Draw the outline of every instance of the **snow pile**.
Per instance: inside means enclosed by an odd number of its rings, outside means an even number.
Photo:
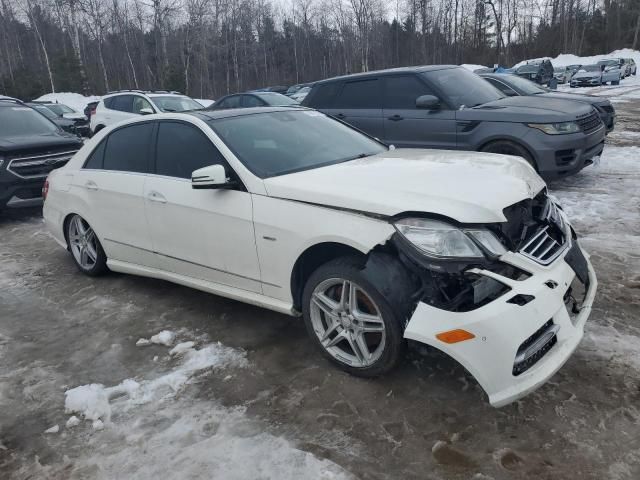
[[[164,330],[153,336],[149,339],[151,343],[159,344],[167,346],[171,346],[174,342],[176,337],[175,333],[169,330]]]
[[[51,93],[43,95],[35,100],[38,101],[46,101],[60,103],[66,105],[83,114],[84,109],[88,103],[99,101],[101,97],[97,96],[90,96],[86,97],[78,93],[64,92],[58,93]]]
[[[196,342],[190,341],[186,342],[183,342],[178,344],[169,351],[169,355],[173,356],[178,355],[180,355],[193,348]]]
[[[561,54],[554,58],[550,59],[554,67],[562,67],[570,65],[581,64],[581,65],[594,64],[603,59],[622,58],[632,58],[638,65],[640,62],[640,51],[627,48],[624,49],[616,50],[608,54],[580,57],[573,54]],[[526,63],[526,60],[524,60],[513,66],[517,67]],[[550,57],[543,57],[539,59],[528,59],[531,60],[540,60],[549,58]]]
[[[173,370],[153,380],[138,382],[132,379],[127,379],[115,386],[107,387],[101,384],[92,384],[84,385],[65,391],[65,413],[78,413],[88,420],[111,423],[113,404],[118,405],[121,410],[125,411],[137,405],[172,396],[194,376],[205,369],[234,367],[243,368],[248,366],[245,353],[218,343],[208,345],[199,350],[193,349],[193,342],[184,342],[178,351],[183,354],[181,363]]]

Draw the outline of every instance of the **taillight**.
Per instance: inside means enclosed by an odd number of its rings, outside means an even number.
[[[96,111],[97,105],[95,105],[90,108],[89,118],[90,117],[96,113]]]
[[[49,183],[48,179],[46,179],[43,186],[42,190],[42,194],[43,200],[47,200],[46,199],[49,189]]]

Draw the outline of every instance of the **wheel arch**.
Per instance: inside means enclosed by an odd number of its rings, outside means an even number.
[[[483,140],[483,143],[479,145],[475,151],[482,152],[484,148],[485,148],[493,143],[500,142],[500,141],[513,143],[522,148],[529,154],[536,166],[537,171],[538,159],[534,149],[533,149],[519,138],[515,138],[507,135],[502,135],[500,136],[496,136]]]

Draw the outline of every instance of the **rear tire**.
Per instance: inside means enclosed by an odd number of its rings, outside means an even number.
[[[392,306],[397,299],[388,299],[363,273],[363,263],[356,257],[342,257],[333,260],[319,267],[309,278],[304,288],[302,309],[306,327],[309,335],[316,346],[327,359],[348,373],[363,377],[374,377],[384,374],[396,366],[404,350],[405,344],[402,332],[402,312]]]
[[[96,234],[86,221],[79,215],[73,214],[65,224],[65,232],[68,248],[76,265],[81,272],[90,276],[98,276],[103,274],[108,271],[106,255],[102,247]]]
[[[518,156],[524,159],[537,171],[537,166],[533,158],[526,148],[514,142],[507,140],[496,140],[498,141],[493,141],[481,148],[480,151],[484,152]]]

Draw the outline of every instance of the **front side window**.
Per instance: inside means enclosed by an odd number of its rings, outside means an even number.
[[[380,81],[377,79],[365,79],[367,80],[352,81],[345,83],[336,102],[336,107],[344,109],[381,109],[381,104]]]
[[[217,107],[221,109],[228,109],[239,108],[240,106],[241,97],[238,95],[233,95],[235,96],[228,97],[223,100],[218,104],[216,104]]]
[[[366,157],[387,151],[386,147],[363,134],[319,112],[306,110],[300,111],[290,111],[268,112],[209,120],[209,125],[247,168],[260,178],[266,178]]]
[[[202,131],[195,127],[184,123],[183,122],[160,122],[158,133],[155,173],[166,176],[190,179],[193,171],[214,164],[221,164],[227,166],[223,156]]]
[[[133,113],[140,114],[142,109],[148,109],[152,111],[153,112],[154,111],[151,105],[144,97],[138,96],[134,96],[133,103]]]
[[[457,108],[466,107],[472,107],[493,101],[504,98],[504,95],[485,81],[484,79],[462,67],[428,71],[423,73],[424,77],[441,92],[447,100]]]
[[[384,79],[385,87],[385,92],[384,107],[388,109],[416,109],[416,99],[423,95],[433,95],[433,91],[421,81],[413,75],[398,76],[388,77]]]
[[[58,131],[58,127],[53,123],[35,110],[29,107],[15,105],[17,106],[0,106],[0,136],[5,137],[29,135],[44,135],[53,133]]]
[[[109,134],[106,144],[103,161],[105,170],[110,170],[143,173],[148,173],[149,169],[148,154],[152,136],[153,127],[153,123],[141,123],[126,126],[116,130]]]
[[[176,95],[168,95],[164,96],[153,96],[152,100],[161,111],[166,112],[181,112],[193,110],[198,110],[203,108],[202,105],[189,97]]]

